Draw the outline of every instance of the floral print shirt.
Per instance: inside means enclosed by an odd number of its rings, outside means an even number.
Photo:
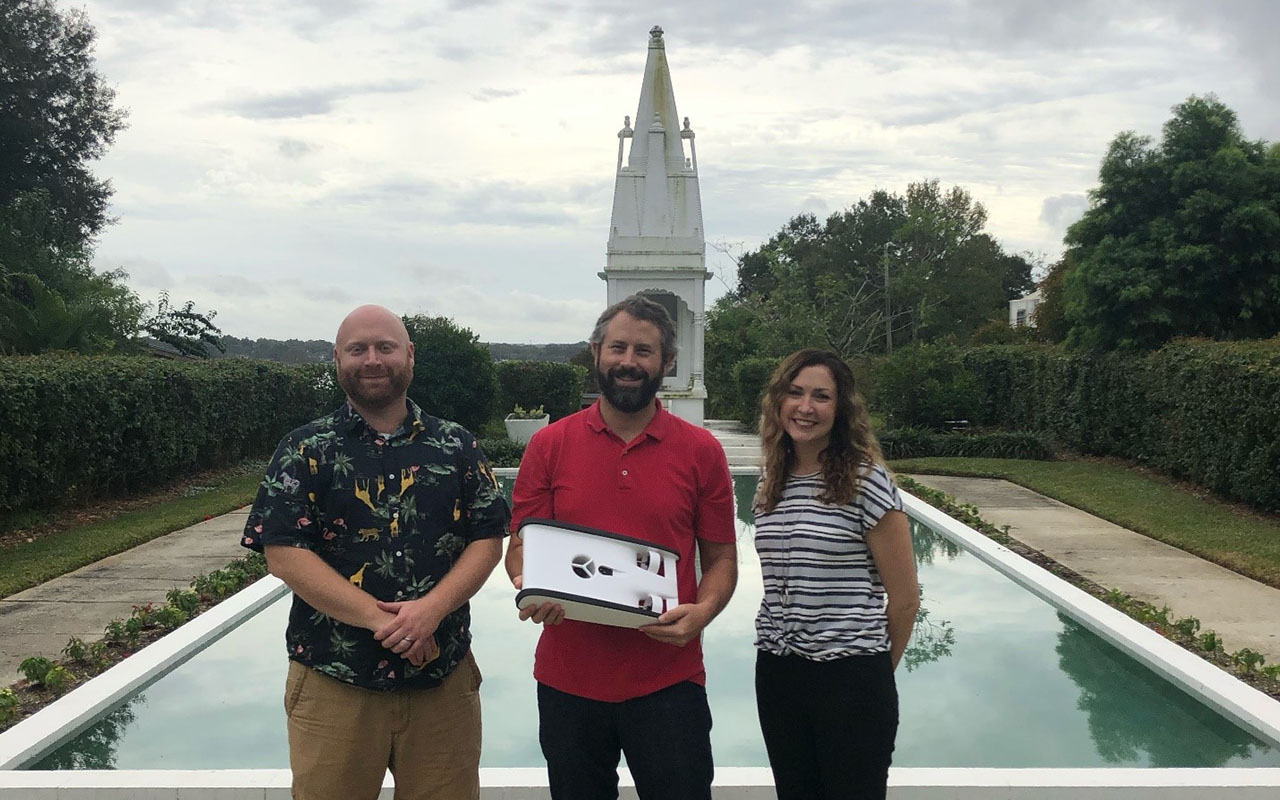
[[[407,415],[399,430],[387,436],[372,429],[349,404],[290,433],[281,441],[269,465],[246,523],[241,544],[259,552],[274,544],[312,550],[348,580],[381,601],[409,601],[425,595],[443,577],[470,542],[506,535],[510,513],[491,468],[472,434],[459,425],[427,415],[410,400]],[[465,604],[444,618],[436,632],[440,656],[418,668],[375,641],[373,632],[332,619],[294,595],[286,636],[289,658],[339,680],[369,689],[428,688],[439,684],[466,655],[471,641],[469,604]]]

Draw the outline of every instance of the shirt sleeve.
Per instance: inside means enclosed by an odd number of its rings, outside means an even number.
[[[883,465],[876,463],[863,478],[860,484],[860,494],[855,502],[863,514],[864,530],[870,530],[891,510],[902,510],[903,506],[899,490]]]
[[[280,442],[268,466],[247,519],[241,542],[243,546],[261,553],[266,546],[279,545],[313,549],[317,546],[318,527],[315,495],[298,436],[295,431]]]
[[[546,447],[547,436],[544,429],[534,436],[527,445],[513,488],[511,531],[516,532],[523,521],[528,518],[555,519],[551,479]]]
[[[699,457],[706,467],[701,472],[695,526],[696,539],[719,543],[733,543],[737,540],[735,521],[733,484],[724,450],[717,440],[712,439]]]
[[[488,459],[473,436],[468,434],[461,437],[463,448],[464,470],[463,490],[467,524],[467,541],[475,541],[486,538],[502,537],[507,534],[510,511]]]

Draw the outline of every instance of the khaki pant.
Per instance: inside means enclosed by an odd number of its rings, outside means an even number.
[[[385,771],[389,768],[395,779],[395,800],[476,800],[479,796],[478,767],[481,747],[480,672],[470,652],[438,688],[380,692],[356,687],[291,661],[284,695],[295,800],[374,800],[379,793]]]

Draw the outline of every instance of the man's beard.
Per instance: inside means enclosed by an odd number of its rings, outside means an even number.
[[[640,369],[615,367],[606,374],[600,368],[597,359],[596,372],[597,381],[603,395],[615,408],[624,413],[636,413],[652,403],[663,381],[663,375],[659,373],[652,376]],[[642,379],[643,383],[634,387],[621,387],[616,383],[616,378],[633,379]]]
[[[351,370],[338,369],[337,374],[339,384],[353,405],[370,410],[380,410],[402,400],[412,380],[412,370],[408,368],[397,368],[385,364],[378,368],[371,368],[364,372],[359,368]],[[367,386],[359,379],[363,376],[386,376],[389,380],[377,386]]]

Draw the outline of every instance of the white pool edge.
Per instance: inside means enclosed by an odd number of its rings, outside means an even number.
[[[288,593],[288,588],[277,578],[267,576],[225,600],[63,696],[0,735],[0,770],[13,770],[36,755],[48,751],[74,736],[116,703],[232,630],[266,606]],[[0,776],[0,788],[9,784]]]
[[[1044,600],[1154,672],[1168,680],[1273,747],[1280,748],[1280,703],[1089,594],[908,493],[902,492],[903,502],[907,511],[1019,585]]]
[[[890,768],[889,800],[1096,800],[1199,800],[1208,796],[1245,800],[1274,800],[1280,785],[1280,768],[1146,769],[1135,768],[1091,769]],[[278,770],[151,770],[0,773],[0,800],[102,800],[118,798],[133,800],[289,800],[291,772]],[[484,768],[480,770],[482,800],[546,800],[549,796],[544,768],[505,769]],[[772,800],[775,796],[768,768],[717,768],[712,795],[715,800]],[[635,800],[634,784],[626,770],[620,770],[621,800]],[[393,784],[388,775],[379,800],[393,800]]]

